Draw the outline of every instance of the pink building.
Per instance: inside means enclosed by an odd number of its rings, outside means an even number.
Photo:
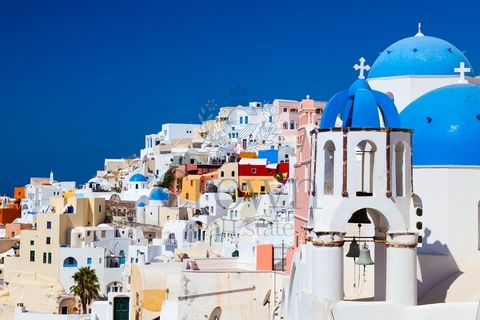
[[[304,229],[307,225],[308,221],[309,205],[309,197],[311,193],[311,174],[310,169],[311,161],[311,139],[310,132],[315,128],[319,126],[321,118],[326,102],[311,100],[307,95],[307,98],[298,103],[297,123],[298,127],[295,131],[296,141],[296,162],[294,165],[296,192],[294,221],[295,235],[293,249],[287,253],[287,272],[290,272],[291,261],[293,254],[297,249],[299,245],[305,243],[304,234]]]

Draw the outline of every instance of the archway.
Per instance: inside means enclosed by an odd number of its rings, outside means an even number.
[[[64,268],[77,267],[77,260],[73,257],[68,257],[64,260],[63,265]]]
[[[332,195],[334,192],[334,176],[335,172],[334,168],[335,158],[334,159],[335,153],[335,147],[334,142],[330,140],[325,143],[324,148],[324,195]]]
[[[376,209],[364,207],[353,212],[348,221],[345,236],[344,254],[345,258],[344,269],[344,287],[346,300],[369,300],[384,301],[386,290],[386,248],[384,242],[386,238],[386,232],[389,227],[388,222],[383,214]],[[373,264],[369,265],[369,261]]]
[[[405,195],[405,180],[406,182],[405,175],[406,172],[405,167],[406,162],[405,155],[405,148],[403,142],[398,142],[395,146],[394,153],[395,151],[395,188],[397,197],[401,197]]]
[[[356,196],[372,196],[374,192],[375,153],[377,149],[376,145],[372,142],[368,140],[363,140],[358,143],[356,149],[356,166],[355,170],[356,180]]]

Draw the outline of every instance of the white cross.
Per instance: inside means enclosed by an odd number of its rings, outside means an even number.
[[[460,62],[460,67],[458,68],[454,68],[454,72],[460,74],[460,78],[458,82],[459,83],[467,83],[467,81],[465,79],[465,73],[471,71],[471,68],[465,68],[465,64],[464,62]]]
[[[361,57],[359,60],[360,64],[355,64],[353,67],[353,68],[358,71],[359,69],[360,71],[358,78],[359,79],[365,79],[364,71],[368,71],[370,70],[370,66],[365,64],[366,61],[364,57]]]

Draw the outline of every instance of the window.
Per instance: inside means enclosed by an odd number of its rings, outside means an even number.
[[[30,245],[34,246],[32,245],[34,245],[34,240],[30,240]]]
[[[106,232],[107,231],[103,230],[101,232],[101,237],[104,238],[106,237]]]
[[[231,171],[231,177],[235,177],[235,171]]]
[[[247,189],[247,183],[245,182],[243,182],[241,188],[242,191],[246,191]]]
[[[283,110],[283,112],[288,112],[288,108],[284,107]]]
[[[51,264],[52,262],[52,254],[50,251],[48,254],[48,264]]]
[[[356,153],[356,181],[357,189],[356,196],[372,196],[374,192],[374,176],[375,168],[374,163],[376,147],[371,141],[364,140],[357,144]]]
[[[91,265],[92,263],[92,258],[88,257],[90,258],[87,258],[87,265]]]
[[[252,174],[256,174],[256,168],[252,168],[251,171]]]
[[[265,192],[265,186],[261,186],[260,190],[261,192]]]
[[[239,117],[239,123],[242,124],[243,124],[243,117]]]
[[[31,250],[30,253],[30,262],[34,262],[35,260],[35,251]]]
[[[46,264],[47,262],[47,254],[45,251],[43,254],[43,263]]]
[[[51,221],[47,221],[47,229],[51,229]]]
[[[247,115],[246,117],[245,115],[245,124],[248,124],[248,120],[249,120]]]
[[[324,195],[332,195],[334,191],[334,164],[335,146],[333,142],[330,140],[325,143],[324,150]]]
[[[76,267],[77,267],[77,263],[76,259],[72,257],[69,257],[65,259],[63,263],[63,267],[67,268]]]
[[[402,142],[400,142],[395,145],[395,169],[396,193],[397,197],[405,196],[404,195],[404,179],[405,170],[404,161],[404,146]]]
[[[102,212],[102,207],[103,206],[99,205],[99,210],[97,211]]]
[[[135,189],[138,189],[139,187],[139,185],[137,183],[135,186]]]
[[[221,177],[224,177],[224,171],[221,171]]]
[[[68,306],[62,306],[61,310],[61,314],[68,314]]]
[[[272,119],[273,121],[271,114],[268,118],[269,123],[272,123]]]
[[[193,186],[193,180],[190,181],[191,186]]]
[[[46,237],[46,244],[50,244],[51,242],[51,238],[50,237]]]

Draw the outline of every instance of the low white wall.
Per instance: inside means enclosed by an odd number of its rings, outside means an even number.
[[[19,307],[15,308],[14,320],[91,320],[91,314],[83,315],[78,315],[74,314],[66,315],[60,314],[38,313],[30,312],[26,311]]]
[[[460,303],[454,303],[434,304],[418,306],[405,307],[397,305],[393,305],[387,302],[352,302],[342,301],[332,306],[331,312],[335,320],[349,319],[362,320],[384,320],[387,316],[389,320],[411,319],[418,320],[428,320],[433,319],[437,320],[468,319],[477,320],[478,302]]]

